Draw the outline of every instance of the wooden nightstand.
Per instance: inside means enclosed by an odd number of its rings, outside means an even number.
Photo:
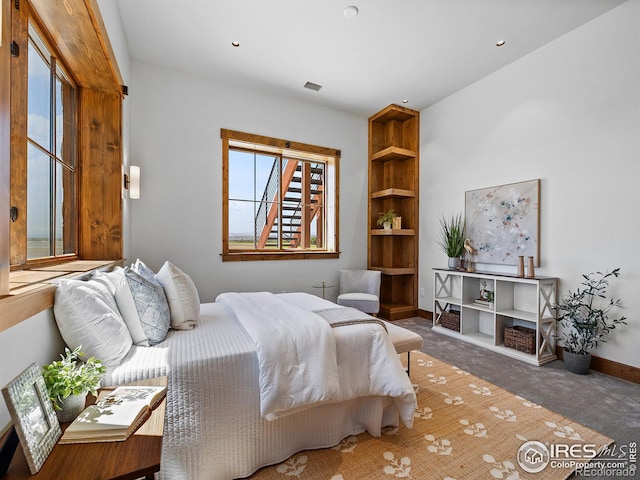
[[[18,446],[8,471],[3,480],[21,480],[25,479],[36,480],[57,480],[61,478],[69,480],[134,480],[143,477],[149,480],[154,479],[154,473],[160,470],[166,398],[153,411],[149,419],[131,436],[125,442],[109,442],[80,444],[56,445],[39,472],[35,475],[31,475],[21,447]],[[126,385],[142,385],[167,386],[168,378],[164,376],[131,383]]]

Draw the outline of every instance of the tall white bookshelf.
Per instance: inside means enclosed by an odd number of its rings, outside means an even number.
[[[476,272],[466,272],[443,269],[434,269],[434,290],[433,331],[465,341],[535,365],[541,365],[557,358],[555,352],[555,319],[552,305],[556,303],[558,278],[552,277],[525,278],[510,275]],[[504,346],[504,329],[520,326],[535,330],[535,352],[531,354]],[[459,310],[460,319],[459,332],[441,325],[442,312]],[[479,305],[475,302],[480,296],[480,291],[486,285],[485,289],[493,292],[494,301],[488,305]]]

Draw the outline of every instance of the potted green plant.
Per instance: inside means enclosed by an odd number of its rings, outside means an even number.
[[[85,355],[81,350],[81,345],[72,351],[65,346],[65,355],[60,355],[61,359],[42,367],[42,372],[49,395],[60,421],[64,422],[73,420],[84,408],[87,393],[97,394],[101,379],[107,369],[100,360],[92,357],[83,362],[79,359]]]
[[[457,213],[449,217],[443,216],[440,219],[441,230],[439,239],[436,241],[448,258],[448,268],[453,271],[457,268],[460,257],[462,257],[465,251],[464,247],[465,237],[465,222],[461,213]]]
[[[574,291],[569,291],[554,308],[556,309],[556,318],[563,328],[559,337],[563,345],[563,357],[566,369],[574,373],[587,374],[591,361],[591,349],[596,348],[619,324],[626,324],[626,317],[621,315],[615,316],[611,313],[620,307],[621,299],[609,297],[606,292],[611,277],[620,277],[620,267],[611,271],[582,274],[583,280],[578,288]]]
[[[386,212],[381,212],[378,214],[377,225],[381,226],[385,229],[391,229],[392,224],[394,219],[397,215],[393,209]]]

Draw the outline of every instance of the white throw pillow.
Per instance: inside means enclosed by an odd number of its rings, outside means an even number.
[[[81,345],[83,350],[88,357],[94,356],[108,366],[118,365],[131,348],[133,343],[131,336],[118,309],[115,299],[104,284],[91,280],[86,281],[67,279],[61,279],[58,283],[55,294],[54,309],[54,316],[60,332],[67,346],[72,350]]]
[[[155,276],[162,286],[164,290],[169,304],[171,320],[171,327],[178,330],[189,330],[193,329],[199,316],[200,310],[200,301],[197,289],[191,278],[185,273],[167,260]]]
[[[96,271],[93,277],[95,281],[104,283],[114,296],[121,315],[131,335],[134,344],[141,346],[149,346],[149,343],[141,324],[133,297],[122,267],[116,267],[112,272],[106,272]]]
[[[170,327],[170,312],[166,297],[162,286],[154,277],[148,278],[138,273],[127,267],[124,271],[137,310],[141,325],[150,345],[154,345],[164,340]]]

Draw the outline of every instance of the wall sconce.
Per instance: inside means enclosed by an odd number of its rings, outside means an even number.
[[[136,166],[129,166],[129,173],[124,173],[124,188],[129,191],[129,198],[134,199],[140,199],[140,167]]]

